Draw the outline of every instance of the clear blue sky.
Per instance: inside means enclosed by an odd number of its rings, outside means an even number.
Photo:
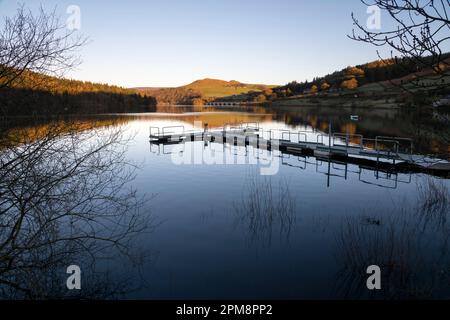
[[[179,86],[205,77],[240,81],[250,83],[283,84],[293,80],[301,81],[329,73],[341,68],[377,59],[376,49],[368,45],[355,42],[346,37],[352,31],[351,11],[363,19],[367,18],[366,9],[358,0],[319,0],[315,1],[299,0],[166,0],[162,1],[150,0],[107,1],[93,0],[32,0],[24,3],[35,8],[41,1],[44,8],[52,9],[56,6],[64,21],[68,16],[65,11],[69,5],[78,5],[81,10],[81,32],[92,40],[81,52],[83,64],[69,75],[74,78],[131,87],[138,86]],[[11,15],[17,6],[17,0],[0,0],[0,11],[2,15]]]

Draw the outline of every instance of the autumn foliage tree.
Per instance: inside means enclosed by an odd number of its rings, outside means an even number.
[[[346,89],[356,89],[358,86],[358,80],[355,78],[351,78],[351,79],[343,81],[341,85],[341,88]]]
[[[322,81],[321,87],[320,87],[322,91],[327,91],[330,87],[330,86],[325,80],[323,83]]]
[[[267,99],[265,95],[263,94],[259,94],[259,95],[255,97],[254,102],[259,103],[263,103],[267,101]]]
[[[356,67],[348,67],[345,71],[345,77],[349,78],[350,79],[356,77],[364,77],[365,75],[365,73],[363,69]]]

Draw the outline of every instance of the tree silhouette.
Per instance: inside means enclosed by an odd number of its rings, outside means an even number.
[[[56,14],[55,10],[47,14],[41,7],[38,14],[34,14],[22,5],[18,8],[15,16],[5,18],[4,26],[0,33],[0,88],[10,87],[14,83],[20,80],[22,75],[27,71],[31,71],[36,73],[61,77],[69,70],[77,66],[81,62],[76,52],[86,43],[86,39],[81,36],[75,34],[75,30],[68,30],[63,22],[61,22]]]

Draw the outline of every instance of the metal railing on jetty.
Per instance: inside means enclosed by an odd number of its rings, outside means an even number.
[[[283,129],[263,129],[259,123],[242,123],[240,124],[227,124],[220,128],[209,128],[207,124],[201,129],[194,129],[186,130],[185,126],[150,127],[150,143],[155,144],[175,144],[194,141],[220,142],[246,146],[251,145],[258,148],[267,147],[272,150],[278,149],[284,154],[313,156],[319,159],[332,159],[350,163],[370,164],[379,167],[386,165],[406,164],[423,169],[438,171],[449,174],[450,170],[450,164],[447,160],[434,158],[414,153],[413,139],[403,137],[376,136],[375,138],[365,138],[362,134],[339,133],[325,134],[319,131],[303,131]]]

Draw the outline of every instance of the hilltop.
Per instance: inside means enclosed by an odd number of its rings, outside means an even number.
[[[258,84],[248,84],[233,80],[229,81],[226,81],[214,79],[205,79],[201,80],[198,80],[184,87],[199,92],[201,92],[203,97],[208,98],[218,98],[226,96],[245,94],[252,91],[259,92],[274,86],[270,86]]]
[[[207,79],[198,80],[184,86],[173,88],[159,88],[145,87],[133,88],[137,93],[155,97],[159,105],[160,104],[192,104],[197,105],[220,98],[232,96],[239,96],[257,93],[276,86],[257,84],[251,84],[243,83],[234,80],[228,81],[206,78]]]

